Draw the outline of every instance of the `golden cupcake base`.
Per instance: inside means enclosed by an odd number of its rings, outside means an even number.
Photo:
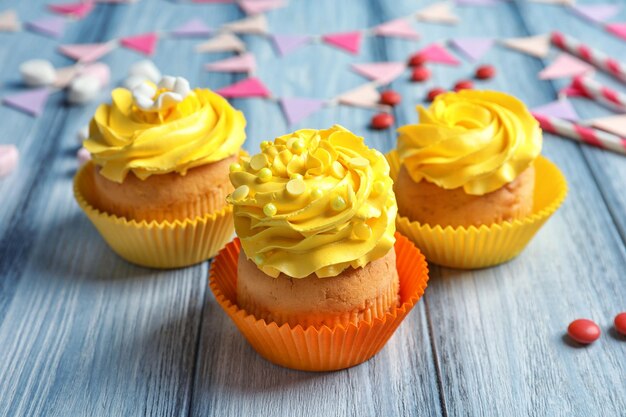
[[[533,212],[524,218],[487,225],[464,227],[457,227],[422,224],[399,215],[397,219],[398,231],[411,239],[424,254],[429,262],[448,267],[462,269],[477,269],[497,265],[513,259],[522,251],[540,228],[564,201],[567,191],[566,179],[557,166],[540,155],[535,162],[535,182]],[[386,156],[391,168],[390,175],[395,180],[400,168],[400,161],[396,151],[391,151]]]
[[[217,256],[211,267],[209,281],[210,287],[217,301],[256,351],[264,358],[275,364],[292,369],[308,371],[330,371],[352,367],[368,360],[381,350],[400,324],[423,294],[428,282],[428,268],[423,255],[407,238],[396,232],[396,264],[400,281],[400,305],[391,309],[384,317],[347,325],[324,326],[304,328],[300,325],[293,327],[288,324],[278,326],[276,322],[267,323],[239,308],[236,301],[237,265],[240,248],[240,241],[236,239],[227,245]]]
[[[74,179],[74,196],[79,205],[114,252],[131,263],[153,268],[176,268],[192,265],[207,260],[216,254],[232,237],[234,232],[232,207],[226,206],[223,210],[200,217],[171,222],[153,222],[131,220],[100,211],[92,205],[96,200],[93,194],[93,163],[89,162],[79,170]]]

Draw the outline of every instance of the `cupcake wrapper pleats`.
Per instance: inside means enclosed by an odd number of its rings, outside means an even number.
[[[238,239],[230,243],[218,254],[210,272],[210,287],[216,299],[255,350],[262,356],[273,363],[289,368],[310,371],[326,371],[342,369],[357,365],[369,359],[382,349],[393,333],[423,294],[428,280],[428,269],[424,257],[408,239],[396,233],[396,264],[400,281],[400,306],[393,307],[381,318],[376,318],[370,321],[361,321],[357,324],[313,327],[304,328],[299,325],[293,327],[286,324],[279,326],[274,322],[267,323],[239,308],[236,299],[237,265],[240,246]]]

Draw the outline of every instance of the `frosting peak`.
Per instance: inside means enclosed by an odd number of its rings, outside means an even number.
[[[122,183],[129,170],[143,180],[151,175],[175,172],[185,175],[188,170],[194,167],[221,160],[237,153],[245,140],[245,120],[242,113],[232,108],[224,98],[207,89],[190,89],[188,82],[182,77],[164,77],[158,85],[146,82],[131,91],[123,88],[118,88],[112,91],[112,105],[104,104],[99,106],[90,124],[89,137],[84,143],[97,165],[101,167],[100,174],[113,181]]]
[[[462,187],[467,194],[482,195],[496,190],[512,181],[528,167],[540,153],[542,144],[541,128],[522,102],[511,96],[500,92],[489,91],[463,90],[457,93],[446,93],[437,96],[429,108],[418,107],[420,124],[403,126],[399,129],[398,148],[399,157],[414,181],[418,182],[424,179],[446,189]]]
[[[365,145],[362,138],[339,126],[324,130],[304,129],[276,138],[274,142],[261,142],[261,152],[250,157],[242,157],[240,163],[231,165],[230,179],[236,189],[227,199],[234,206],[235,228],[245,252],[266,274],[276,277],[282,272],[293,278],[302,278],[314,273],[319,277],[336,276],[350,266],[357,268],[383,256],[392,248],[394,242],[396,203],[389,174],[389,166],[383,155]]]

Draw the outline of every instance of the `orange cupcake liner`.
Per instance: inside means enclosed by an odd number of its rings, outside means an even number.
[[[211,267],[209,281],[210,287],[217,301],[256,351],[264,358],[275,364],[292,369],[308,371],[330,371],[352,367],[368,360],[381,350],[400,324],[424,293],[428,279],[428,268],[424,257],[411,241],[396,232],[396,262],[400,283],[400,302],[398,307],[394,307],[381,318],[375,318],[370,321],[361,321],[357,324],[313,327],[304,328],[300,325],[293,327],[288,324],[278,326],[276,322],[267,323],[239,308],[236,301],[237,265],[240,248],[240,241],[236,239],[228,244],[217,256]]]
[[[474,269],[494,266],[510,260],[517,256],[527,245],[541,227],[562,204],[567,194],[567,181],[557,166],[540,155],[535,161],[536,182],[534,192],[534,203],[533,212],[524,218],[487,225],[464,227],[458,227],[422,224],[399,214],[396,221],[398,230],[414,242],[430,262],[443,266],[461,269]],[[395,180],[402,165],[395,149],[386,155],[391,168],[390,175]]]
[[[176,268],[192,265],[206,260],[213,256],[232,238],[234,231],[232,207],[228,205],[222,210],[192,219],[177,220],[172,222],[166,221],[141,221],[131,220],[100,211],[91,204],[95,201],[93,194],[93,165],[90,161],[80,169],[74,179],[74,196],[79,205],[114,252],[131,263],[154,268]]]

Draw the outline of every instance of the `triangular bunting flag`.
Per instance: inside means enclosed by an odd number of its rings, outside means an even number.
[[[406,19],[395,19],[379,25],[374,28],[374,33],[380,36],[395,37],[407,39],[415,40],[419,39],[419,34]]]
[[[211,35],[212,31],[201,19],[197,18],[193,18],[175,29],[171,31],[171,35],[178,37],[198,37]]]
[[[94,4],[92,1],[83,1],[85,2],[62,4],[49,4],[48,7],[53,12],[74,18],[81,19],[85,17],[93,10]]]
[[[606,131],[617,135],[626,138],[626,114],[618,115],[599,118],[593,119],[590,122],[593,126]]]
[[[36,116],[40,115],[42,113],[49,95],[49,89],[44,87],[4,97],[3,99],[3,103],[11,107],[31,115]]]
[[[153,32],[134,36],[125,37],[120,40],[120,44],[124,47],[140,52],[146,55],[152,55],[155,51],[158,38],[158,35]]]
[[[238,52],[242,52],[246,50],[245,44],[236,36],[230,33],[221,33],[204,43],[196,45],[195,50],[200,53],[221,52],[226,52],[231,51]]]
[[[81,62],[91,62],[97,60],[111,51],[115,47],[115,43],[97,43],[93,44],[74,44],[62,45],[58,47],[59,52],[71,58]]]
[[[580,75],[591,72],[594,70],[592,66],[585,62],[566,53],[561,53],[558,57],[538,74],[539,78],[543,80],[553,79]]]
[[[477,61],[490,50],[494,42],[494,40],[490,38],[458,38],[450,40],[451,45],[472,61]]]
[[[505,39],[501,41],[504,46],[535,57],[542,58],[546,57],[550,50],[550,39],[549,35],[545,34],[543,35],[539,35],[528,37]]]
[[[326,100],[306,98],[281,98],[279,101],[281,107],[289,125],[294,125],[322,108],[326,104]]]
[[[285,1],[281,0],[241,0],[237,3],[246,14],[251,15],[259,14],[279,8],[285,6]]]
[[[271,93],[259,79],[255,77],[251,77],[222,88],[216,91],[216,93],[221,95],[226,98],[238,98],[261,97],[270,97]]]
[[[311,39],[311,37],[307,35],[279,35],[275,34],[271,36],[274,44],[279,55],[284,56],[292,52],[309,43]]]
[[[0,15],[0,32],[12,32],[20,30],[21,26],[17,13],[13,10],[4,10]]]
[[[63,34],[65,27],[66,20],[64,18],[56,16],[51,16],[28,22],[26,25],[29,30],[45,35],[55,37],[59,37]]]
[[[352,69],[356,72],[365,77],[376,82],[381,85],[389,84],[390,83],[403,73],[406,68],[406,64],[403,62],[376,62],[372,63],[360,63],[352,64]]]
[[[222,72],[253,72],[256,68],[256,63],[255,56],[251,53],[245,53],[243,54],[204,65],[207,71]]]
[[[264,34],[268,32],[268,26],[266,17],[262,14],[258,14],[236,21],[228,23],[222,26],[224,29],[235,33],[250,34]]]
[[[426,8],[421,10],[416,13],[416,18],[422,21],[434,23],[451,24],[456,24],[460,21],[458,17],[452,13],[449,3],[436,3]]]
[[[76,65],[70,66],[56,69],[56,79],[53,85],[58,88],[63,88],[67,87],[78,73],[78,69]]]
[[[375,84],[369,83],[346,92],[338,96],[337,99],[339,103],[350,106],[370,108],[377,107],[380,99],[380,94],[376,89]]]
[[[568,120],[572,121],[576,121],[579,119],[578,115],[572,105],[570,101],[566,99],[559,99],[561,100],[554,101],[535,108],[531,109],[531,113],[549,117],[554,117]]]
[[[348,32],[328,34],[322,36],[322,40],[326,43],[333,46],[338,48],[349,52],[353,54],[357,54],[359,52],[362,34],[361,32],[357,31]]]
[[[425,58],[427,62],[439,63],[451,65],[459,65],[460,61],[448,52],[443,46],[436,44],[432,44],[419,51],[419,54]]]
[[[605,27],[607,31],[625,40],[626,40],[626,23],[610,23],[612,24],[607,24]]]
[[[616,15],[620,10],[620,6],[616,4],[596,4],[592,5],[573,5],[572,10],[576,14],[585,19],[591,22],[598,23],[602,23],[608,20],[612,17]]]

